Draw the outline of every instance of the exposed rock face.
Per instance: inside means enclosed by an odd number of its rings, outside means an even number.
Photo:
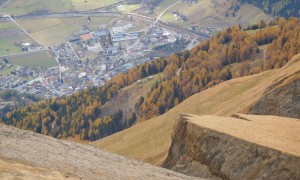
[[[266,91],[260,100],[255,103],[250,109],[248,113],[253,114],[262,115],[260,114],[273,115],[282,116],[296,118],[300,119],[300,72],[298,72],[298,76],[296,73],[296,77],[293,77],[293,80],[289,81],[289,78],[284,79],[276,83],[272,86],[266,90]],[[289,82],[284,82],[284,81],[288,81]]]
[[[300,157],[296,155],[293,155],[248,141],[241,138],[230,135],[221,131],[222,126],[227,126],[227,123],[222,124],[222,121],[215,121],[211,127],[207,126],[202,126],[192,121],[188,115],[181,115],[175,124],[174,129],[174,133],[172,136],[172,144],[167,158],[164,167],[168,168],[175,171],[189,175],[206,178],[217,179],[281,179],[300,179]],[[230,125],[226,128],[230,131],[234,131],[234,133],[243,135],[243,129],[248,125],[245,123],[253,123],[245,118],[242,121],[246,126],[241,126],[240,130],[236,129],[232,129]],[[217,130],[210,128],[218,124],[221,128]],[[253,132],[254,137],[256,133],[261,133],[259,132]],[[205,119],[209,122],[209,117]]]
[[[157,179],[193,179],[193,178],[158,167],[146,164],[104,151],[93,146],[77,143],[59,140],[46,136],[0,124],[0,179],[85,179]]]

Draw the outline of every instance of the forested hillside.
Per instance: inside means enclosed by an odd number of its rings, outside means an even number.
[[[6,114],[7,113],[12,111],[17,108],[23,107],[30,104],[31,103],[40,101],[40,98],[32,94],[26,93],[20,93],[16,90],[4,90],[0,92],[0,116],[5,116]],[[2,102],[3,105],[1,105]]]
[[[101,138],[128,127],[137,121],[142,121],[164,113],[190,96],[229,79],[256,73],[269,69],[280,68],[294,55],[300,52],[300,39],[299,35],[300,29],[300,19],[293,18],[286,20],[282,18],[276,23],[272,23],[270,27],[262,28],[253,33],[242,31],[240,26],[229,28],[207,41],[202,42],[190,51],[185,51],[172,55],[167,58],[156,60],[134,68],[126,74],[122,74],[114,78],[102,87],[88,89],[70,96],[43,101],[31,106],[16,110],[2,118],[2,121],[20,128],[29,130],[59,138],[75,137],[84,140],[95,140]],[[136,112],[129,116],[125,116],[122,110],[109,116],[101,117],[101,107],[113,97],[118,95],[118,91],[122,88],[131,84],[142,78],[161,72],[165,75],[151,89],[147,96],[140,98],[136,105]],[[265,45],[270,43],[266,52],[266,60],[258,66],[251,66],[249,62],[255,59],[260,52],[259,45]],[[238,73],[232,71],[232,66],[238,67]]]
[[[229,68],[231,64],[244,62],[240,67],[238,76],[243,76],[253,74],[265,70],[283,67],[286,62],[296,54],[300,52],[300,39],[299,35],[300,29],[300,19],[293,18],[288,21],[282,18],[278,22],[278,27],[274,26],[265,28],[257,31],[253,36],[245,32],[241,31],[239,27],[230,28],[207,41],[200,44],[194,48],[190,52],[180,53],[183,55],[177,57],[177,61],[170,62],[164,72],[166,79],[159,84],[139,106],[138,111],[141,119],[148,119],[154,116],[160,115],[178,104],[188,97],[210,87],[232,78],[232,74]],[[247,61],[254,57],[258,51],[258,45],[263,45],[271,43],[268,47],[266,53],[266,60],[260,69],[251,67]],[[179,75],[176,75],[176,71],[179,67],[183,68]],[[180,59],[184,59],[183,63],[180,63]],[[189,57],[184,58],[184,55]]]
[[[85,140],[96,140],[119,131],[132,125],[136,120],[136,115],[124,116],[123,111],[120,110],[109,116],[101,117],[101,107],[104,104],[117,94],[120,89],[133,83],[140,79],[156,73],[162,72],[167,65],[168,58],[164,59],[159,59],[155,62],[150,62],[132,69],[126,74],[122,74],[117,76],[100,88],[95,87],[93,88],[87,89],[79,93],[78,92],[71,96],[41,101],[33,105],[18,109],[12,112],[13,113],[8,112],[5,117],[2,117],[2,121],[7,124],[12,124],[17,127],[34,131],[46,135],[48,135],[59,138],[66,138],[70,137]]]
[[[300,4],[299,0],[238,0],[242,3],[248,3],[260,8],[264,10],[266,13],[271,14],[274,16],[281,17],[299,17],[300,15]]]

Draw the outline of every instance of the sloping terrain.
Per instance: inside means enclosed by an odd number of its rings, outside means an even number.
[[[113,154],[88,145],[65,141],[61,141],[53,138],[28,131],[17,129],[17,128],[0,124],[0,179],[65,179],[69,178],[76,179],[190,179],[192,178],[168,170],[139,162],[134,160],[130,160],[118,155]]]
[[[189,23],[197,23],[200,27],[204,27],[213,26],[222,28],[238,24],[245,26],[250,24],[254,24],[261,21],[263,19],[266,21],[270,21],[272,18],[272,16],[264,13],[264,11],[252,5],[246,3],[241,5],[237,11],[232,16],[232,13],[228,13],[229,9],[233,9],[230,4],[230,1],[226,0],[202,0],[195,4],[189,5],[183,2],[176,6],[170,9],[165,15],[164,20],[170,19],[175,19],[171,12],[178,11],[183,14],[187,16],[188,20],[186,21]],[[170,21],[173,22],[175,21]]]
[[[158,74],[153,76],[153,79],[149,80],[148,78],[141,79],[141,82],[136,82],[133,84],[129,86],[127,86],[118,91],[118,94],[109,101],[103,105],[101,109],[102,115],[101,113],[102,118],[104,116],[108,116],[115,113],[119,110],[122,109],[123,113],[127,116],[133,113],[135,108],[135,103],[139,102],[138,101],[141,96],[146,96],[149,92],[151,88],[160,77],[163,76],[161,72]]]
[[[265,114],[265,115],[269,114],[289,117],[296,118],[300,119],[300,73],[298,73],[286,78],[279,81],[272,86],[268,88],[260,100],[253,105],[250,109],[249,113],[252,114]]]
[[[201,92],[189,98],[166,113],[165,114],[134,126],[128,129],[93,143],[94,145],[125,156],[134,158],[155,164],[161,164],[166,158],[171,142],[171,134],[173,125],[177,115],[181,113],[187,113],[199,115],[213,115],[230,116],[236,112],[247,113],[250,107],[261,98],[266,90],[275,83],[287,77],[295,77],[299,74],[300,60],[300,55],[297,55],[287,64],[283,68],[275,70],[268,71],[258,74],[235,79],[228,81]]]
[[[269,179],[299,179],[300,175],[300,138],[298,135],[300,128],[300,120],[273,116],[264,116],[236,114],[235,117],[223,117],[204,115],[205,116],[185,115],[181,115],[175,123],[171,147],[166,161],[164,166],[178,172],[195,176],[207,178],[236,179],[262,179],[267,177]]]

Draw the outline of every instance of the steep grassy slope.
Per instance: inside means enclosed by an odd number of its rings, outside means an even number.
[[[275,0],[277,1],[271,0],[240,0],[238,1],[243,3],[246,2],[254,5],[264,10],[266,13],[271,14],[275,16],[289,17],[293,16],[294,17],[298,17],[300,16],[300,12],[299,11],[300,5],[299,1],[295,0]]]
[[[265,115],[269,114],[289,117],[296,118],[300,119],[300,73],[298,73],[286,78],[279,81],[272,86],[268,88],[260,100],[255,103],[250,109],[249,113],[254,114],[265,114]]]
[[[242,4],[239,9],[235,12],[234,17],[229,9],[231,9],[230,1],[224,0],[202,0],[197,3],[190,5],[183,2],[172,8],[164,15],[162,19],[166,21],[183,25],[187,25],[190,23],[194,23],[199,24],[200,27],[215,26],[220,28],[225,27],[231,26],[235,24],[240,24],[243,26],[256,23],[262,19],[268,21],[272,19],[272,16],[268,15],[262,10],[252,5],[248,4]],[[187,22],[174,21],[175,18],[172,14],[173,11],[178,11],[183,14],[185,14],[188,18]],[[165,2],[160,4],[165,5],[168,1],[163,1]],[[159,5],[157,8],[158,10],[162,9]],[[167,4],[171,4],[170,2]]]
[[[300,60],[300,55],[296,55],[287,65],[280,69],[268,71],[254,75],[231,80],[223,83],[201,92],[187,99],[183,102],[163,115],[160,116],[134,126],[124,131],[115,134],[111,136],[95,142],[92,144],[94,145],[125,156],[138,159],[155,164],[160,164],[165,160],[171,141],[171,134],[174,121],[179,113],[187,113],[199,115],[206,114],[228,116],[238,112],[243,113],[247,113],[250,106],[260,99],[266,89],[278,81],[294,74],[299,74]]]
[[[13,127],[0,124],[0,179],[69,179],[67,178],[76,179],[194,179],[165,169],[164,169],[146,164],[133,160],[127,159],[121,156],[110,153],[88,145],[84,144],[58,140],[53,138],[28,131],[18,129]]]
[[[297,119],[273,116],[263,116],[235,114],[235,117],[223,117],[207,115],[200,116],[183,114],[179,117],[174,126],[174,130],[172,139],[172,143],[169,154],[164,166],[175,171],[194,176],[206,178],[237,179],[264,179],[265,176],[269,179],[298,179],[300,176],[300,139],[299,135],[300,125],[300,121]]]

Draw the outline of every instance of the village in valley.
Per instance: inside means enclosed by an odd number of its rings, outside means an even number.
[[[145,27],[131,20],[132,16],[125,19],[118,19],[113,26],[109,27],[105,24],[99,24],[98,29],[90,29],[83,27],[78,31],[74,32],[64,43],[50,47],[46,50],[51,56],[57,62],[58,66],[50,67],[23,67],[19,66],[12,71],[7,75],[0,75],[0,90],[13,88],[23,92],[31,93],[43,98],[48,98],[71,94],[89,87],[96,86],[101,86],[118,74],[127,72],[133,67],[148,61],[153,60],[159,56],[165,56],[177,51],[178,48],[184,48],[188,43],[187,37],[172,31],[159,27]],[[23,52],[33,52],[44,47],[25,42],[20,46]],[[0,58],[0,70],[4,71],[14,65],[9,62],[9,58]],[[164,50],[160,50],[160,46],[171,46]],[[91,21],[94,19],[87,16],[86,21]],[[180,42],[180,47],[174,47]]]
[[[34,33],[34,28],[31,30],[25,30],[15,21],[13,22],[20,27],[12,27],[11,19],[8,15],[0,17],[0,21],[3,27],[0,31],[5,37],[0,35],[0,39],[18,37],[11,43],[14,49],[12,53],[10,48],[0,52],[5,56],[0,56],[0,90],[11,89],[15,89],[22,93],[29,93],[45,99],[66,95],[70,95],[77,91],[95,86],[99,87],[103,85],[113,77],[118,74],[128,72],[131,68],[149,61],[153,61],[158,57],[165,57],[173,53],[177,53],[185,49],[190,49],[202,39],[199,34],[204,34],[206,38],[215,32],[221,30],[211,27],[201,27],[193,22],[184,28],[170,25],[164,19],[157,19],[130,13],[120,14],[117,17],[105,22],[100,21],[94,16],[89,16],[85,14],[79,18],[75,17],[69,18],[64,18],[64,23],[69,24],[72,20],[80,21],[75,29],[57,43],[49,45],[45,45],[34,38],[30,33]],[[169,13],[179,22],[183,22],[187,21],[187,17],[179,11],[169,10]],[[189,6],[193,6],[198,1],[181,1]],[[119,5],[116,7],[120,10],[126,9],[127,5]],[[47,19],[50,23],[56,19]],[[108,19],[112,17],[107,16]]]

